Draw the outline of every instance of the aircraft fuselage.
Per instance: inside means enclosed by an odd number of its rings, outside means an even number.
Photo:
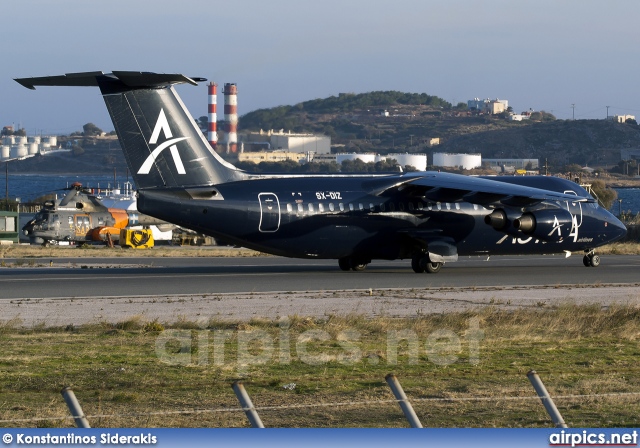
[[[535,254],[582,251],[598,246],[611,239],[621,229],[614,218],[597,204],[562,201],[543,202],[535,207],[540,210],[559,210],[570,214],[571,222],[551,227],[542,237],[531,236],[511,228],[505,231],[496,230],[484,221],[493,209],[466,202],[440,202],[398,194],[385,196],[369,194],[379,177],[347,176],[314,176],[308,177],[269,178],[248,180],[195,189],[139,190],[138,208],[143,212],[211,236],[254,249],[289,257],[338,259],[355,255],[363,260],[409,258],[416,252],[426,248],[431,241],[447,242],[456,247],[458,255]],[[511,208],[507,212],[513,220],[522,215],[522,210]],[[385,182],[389,182],[390,176],[384,176]]]

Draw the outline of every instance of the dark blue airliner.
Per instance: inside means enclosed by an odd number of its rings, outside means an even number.
[[[138,208],[140,212],[226,241],[267,253],[289,257],[336,259],[341,269],[359,271],[374,259],[410,259],[414,272],[438,272],[444,263],[456,261],[459,256],[505,254],[545,254],[582,252],[584,266],[599,266],[600,260],[595,248],[622,238],[626,232],[625,226],[576,183],[555,177],[474,177],[436,172],[399,173],[392,175],[260,175],[247,173],[226,162],[211,148],[174,89],[173,84],[187,83],[193,85],[206,80],[177,74],[115,71],[108,74],[95,72],[17,79],[20,84],[33,90],[37,86],[96,86],[100,88],[138,190]]]

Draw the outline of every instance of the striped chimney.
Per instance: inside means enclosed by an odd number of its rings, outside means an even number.
[[[211,146],[214,150],[217,149],[218,136],[217,133],[217,84],[211,81],[208,85],[208,140]]]
[[[223,90],[224,96],[224,114],[226,129],[226,135],[227,153],[237,153],[237,125],[238,121],[237,108],[237,85],[234,83],[226,83]]]

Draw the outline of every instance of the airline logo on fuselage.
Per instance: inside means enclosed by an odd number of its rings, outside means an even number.
[[[164,149],[169,148],[178,174],[186,174],[184,167],[177,148],[176,143],[189,138],[190,137],[179,137],[173,138],[173,136],[163,109],[162,108],[149,141],[149,144],[156,145],[161,132],[164,134],[165,141],[156,147],[147,158],[140,168],[137,174],[149,174],[150,171],[156,159]]]

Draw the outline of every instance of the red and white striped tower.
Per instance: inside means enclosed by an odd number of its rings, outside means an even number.
[[[224,114],[226,129],[226,137],[227,153],[237,153],[237,125],[238,121],[237,108],[237,85],[234,83],[226,83],[223,90],[224,96]]]
[[[212,148],[215,150],[217,149],[218,136],[217,133],[217,84],[211,81],[208,85],[208,140]]]

